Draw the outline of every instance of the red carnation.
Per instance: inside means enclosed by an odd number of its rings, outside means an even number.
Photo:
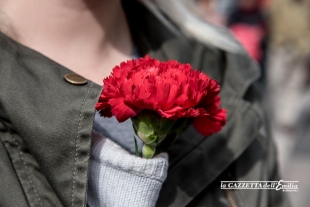
[[[190,64],[181,64],[173,60],[162,62],[147,56],[136,60],[132,60],[122,63],[114,68],[111,75],[103,80],[103,84],[104,88],[96,107],[102,116],[108,117],[115,116],[120,123],[130,118],[135,119],[146,111],[155,112],[161,120],[166,119],[167,125],[172,129],[177,120],[186,118],[192,121],[193,125],[198,132],[204,135],[208,136],[221,130],[226,121],[226,113],[224,109],[219,108],[220,102],[219,92],[220,88],[217,82],[201,72],[193,69]],[[166,130],[164,137],[172,131]],[[157,144],[164,138],[157,138]],[[159,132],[154,132],[155,135],[164,134]],[[139,125],[136,119],[133,123]],[[141,139],[146,143],[147,138]],[[138,125],[134,128],[138,132]]]

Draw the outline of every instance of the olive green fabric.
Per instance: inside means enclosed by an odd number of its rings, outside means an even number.
[[[87,179],[92,127],[96,103],[102,88],[90,81],[85,85],[78,86],[65,82],[64,75],[72,72],[41,54],[15,42],[4,35],[0,33],[0,190],[0,207],[41,206],[86,206]],[[218,80],[221,86],[222,106],[228,110],[228,122],[222,131],[208,138],[199,135],[191,126],[168,151],[170,158],[170,166],[167,179],[163,185],[157,206],[231,206],[225,191],[220,189],[220,180],[279,180],[274,145],[268,134],[260,104],[261,98],[255,84],[259,74],[258,69],[246,54],[231,54],[200,43],[193,39],[173,35],[149,12],[141,5],[130,2],[124,5],[134,40],[141,54],[148,54],[161,60],[175,59],[181,62],[187,62]],[[233,196],[237,206],[255,206],[259,207],[274,206],[290,206],[282,192],[262,190],[234,190]]]
[[[83,86],[77,86],[67,83],[64,79],[64,75],[71,72],[40,54],[22,46],[1,35],[0,40],[0,69],[1,80],[0,85],[0,119],[5,129],[1,131],[0,138],[12,163],[10,168],[16,172],[5,179],[19,179],[20,190],[24,191],[24,196],[12,197],[11,200],[18,199],[25,199],[30,206],[48,206],[47,204],[71,206],[81,206],[85,204],[85,199],[88,161],[90,148],[90,135],[92,127],[94,112],[94,107],[102,87],[89,82]],[[0,196],[6,197],[7,189],[0,187]],[[0,199],[0,206],[12,206],[1,203],[5,199]],[[8,186],[8,189],[16,187],[12,181],[12,186]]]

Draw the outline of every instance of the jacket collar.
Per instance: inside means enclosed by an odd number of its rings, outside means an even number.
[[[258,78],[260,74],[257,66],[245,53],[241,54],[228,53],[209,46],[203,45],[195,40],[188,40],[181,35],[177,36],[169,31],[158,19],[149,12],[140,8],[138,14],[131,8],[132,13],[128,16],[130,20],[136,23],[132,25],[138,47],[142,53],[148,53],[153,57],[162,60],[174,59],[184,63],[190,63],[194,68],[198,68],[206,73],[211,77],[218,80],[221,86],[221,95],[222,107],[228,110],[228,120],[226,125],[222,131],[209,137],[205,137],[199,134],[191,127],[179,137],[179,138],[168,150],[170,158],[169,162],[170,166],[168,176],[162,188],[158,202],[158,206],[185,206],[223,172],[232,162],[238,158],[253,141],[258,133],[262,123],[262,119],[258,109],[252,104],[243,99],[248,89]],[[144,16],[143,20],[140,15]]]

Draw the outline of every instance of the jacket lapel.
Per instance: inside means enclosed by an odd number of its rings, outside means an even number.
[[[27,169],[21,168],[16,169],[19,179],[25,179],[27,184],[29,179],[33,180],[34,186],[32,186],[38,197],[42,199],[43,206],[54,205],[61,203],[65,206],[85,206],[86,196],[88,167],[92,126],[95,110],[94,106],[98,99],[102,87],[90,82],[82,86],[77,86],[67,83],[64,79],[65,75],[73,72],[51,60],[43,55],[16,42],[0,33],[0,41],[1,49],[0,53],[6,55],[1,60],[1,67],[7,69],[0,71],[5,73],[4,77],[11,77],[2,83],[0,88],[5,92],[1,94],[1,99],[3,106],[11,106],[4,108],[4,117],[8,117],[12,126],[10,130],[16,140],[12,146],[16,146],[17,140],[22,148],[18,149],[23,153],[23,165],[27,165]],[[20,177],[19,172],[25,173],[28,168],[30,173],[25,177]],[[26,196],[28,196],[32,190],[25,190]],[[24,189],[30,189],[24,184],[22,184]],[[55,199],[57,196],[59,200]]]

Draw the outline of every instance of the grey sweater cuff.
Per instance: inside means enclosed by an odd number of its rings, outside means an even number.
[[[140,158],[130,154],[112,141],[93,131],[93,141],[89,177],[88,203],[91,207],[104,206],[135,206],[148,207],[155,206],[162,184],[167,176],[168,162],[168,155],[163,153],[151,159]]]

